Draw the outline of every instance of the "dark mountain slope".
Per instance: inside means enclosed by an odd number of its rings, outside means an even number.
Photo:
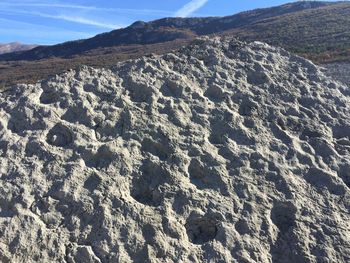
[[[340,51],[345,51],[350,48],[350,2],[343,2],[337,4],[298,12],[264,19],[254,24],[245,26],[225,32],[228,35],[234,35],[248,41],[259,40],[274,45],[281,46],[295,53],[300,54],[318,61],[324,61],[328,59],[335,59],[334,54],[338,53],[338,59],[340,59]]]
[[[79,55],[85,52],[100,48],[125,45],[138,44],[153,44],[166,42],[181,39],[191,39],[197,36],[206,35],[216,33],[221,33],[225,31],[253,25],[265,19],[272,19],[285,14],[292,14],[307,10],[333,5],[335,3],[323,2],[296,2],[298,3],[287,4],[280,6],[270,8],[258,9],[251,11],[240,13],[232,16],[222,17],[192,18],[165,18],[147,23],[139,21],[126,28],[121,29],[101,34],[89,39],[69,42],[57,45],[45,47],[39,47],[26,52],[21,52],[0,56],[0,60],[34,60],[52,57],[69,57],[75,55]]]

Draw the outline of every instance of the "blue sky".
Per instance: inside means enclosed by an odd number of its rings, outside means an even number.
[[[125,27],[138,20],[149,21],[164,17],[180,16],[184,17],[193,16],[216,16],[231,15],[241,11],[244,11],[256,8],[278,5],[292,1],[274,0],[260,1],[207,0],[126,0],[121,1],[115,0],[101,0],[97,1],[85,0],[0,0],[0,43],[4,43],[17,41],[30,44],[53,44],[73,40],[91,37],[99,33],[113,30],[118,28]]]

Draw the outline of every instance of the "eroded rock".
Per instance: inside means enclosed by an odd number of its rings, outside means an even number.
[[[203,38],[177,52],[159,56],[151,56],[120,63],[110,70],[85,67],[70,71],[33,85],[18,85],[0,95],[0,262],[255,262],[259,263],[282,262],[349,262],[350,248],[350,127],[350,104],[348,88],[326,76],[311,62],[260,42],[246,43],[231,39]]]

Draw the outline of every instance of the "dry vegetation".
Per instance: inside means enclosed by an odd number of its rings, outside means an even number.
[[[34,83],[40,80],[72,68],[77,68],[83,65],[98,67],[110,67],[121,61],[140,57],[149,53],[161,54],[175,49],[180,46],[184,45],[189,42],[185,40],[177,40],[175,41],[150,45],[135,45],[101,49],[79,56],[67,59],[61,58],[54,58],[32,61],[8,61],[0,62],[0,88],[6,86],[19,83]]]
[[[226,34],[235,35],[246,40],[258,40],[266,42],[270,44],[283,47],[292,52],[296,53],[312,60],[317,63],[326,63],[340,61],[349,61],[350,55],[350,3],[341,3],[339,4],[322,7],[279,16],[262,20],[252,25],[236,29],[226,32]]]

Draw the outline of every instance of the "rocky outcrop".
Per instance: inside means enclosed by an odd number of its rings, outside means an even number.
[[[283,262],[348,262],[350,253],[350,172],[350,110],[348,89],[324,75],[319,68],[310,62],[280,49],[258,42],[247,44],[233,39],[202,39],[176,53],[147,57],[118,64],[111,70],[84,67],[70,71],[34,85],[20,85],[0,94],[0,261],[5,262]]]

